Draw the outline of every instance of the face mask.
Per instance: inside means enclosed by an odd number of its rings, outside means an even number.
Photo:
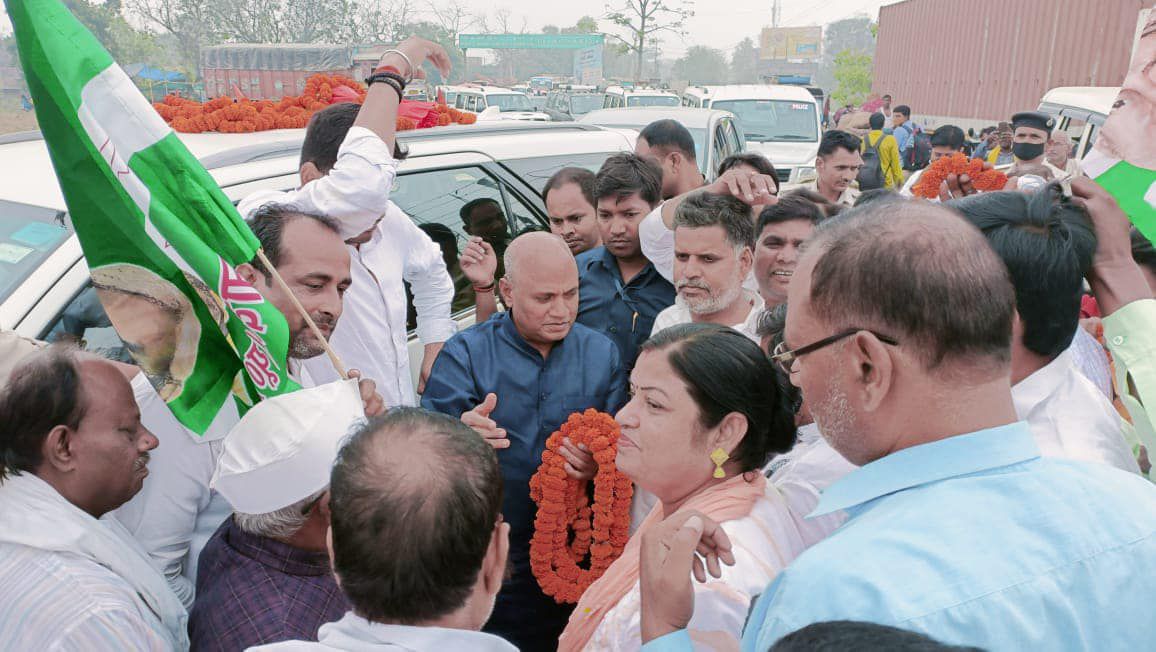
[[[1044,144],[1022,143],[1014,143],[1012,150],[1014,155],[1017,159],[1027,161],[1033,160],[1043,155],[1045,146]]]

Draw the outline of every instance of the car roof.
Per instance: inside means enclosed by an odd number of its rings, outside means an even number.
[[[814,97],[805,87],[784,85],[752,84],[739,85],[709,86],[704,87],[712,101],[742,99],[754,99],[761,100],[780,99],[811,103],[817,103]]]
[[[593,125],[574,123],[540,123],[510,121],[470,125],[458,125],[402,132],[399,140],[408,147],[410,159],[460,152],[482,153],[498,161],[546,155],[541,146],[543,132],[549,132],[550,153],[559,155],[607,152],[632,148],[633,142],[628,135]],[[295,174],[305,129],[297,129],[237,134],[178,134],[182,141],[219,182],[227,185],[281,174]],[[6,182],[0,189],[0,199],[61,210],[65,210],[65,204],[44,141],[29,133],[17,142],[0,142],[0,163],[6,170]],[[2,161],[19,161],[18,165],[7,165]]]
[[[1120,87],[1058,87],[1048,91],[1041,100],[1041,104],[1049,104],[1074,107],[1091,111],[1107,116],[1111,111],[1113,105],[1116,101],[1120,91]]]
[[[594,110],[578,119],[578,122],[587,124],[628,127],[643,127],[655,121],[665,119],[675,119],[688,128],[707,128],[712,120],[720,116],[732,116],[730,112],[720,110],[684,107],[627,107],[623,108]]]

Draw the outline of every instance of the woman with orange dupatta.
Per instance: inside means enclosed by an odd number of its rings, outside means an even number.
[[[628,543],[622,556],[584,593],[559,641],[559,651],[640,649],[639,544],[643,533],[679,510],[698,510],[720,523],[733,544],[736,565],[725,567],[721,578],[695,585],[695,611],[688,628],[697,650],[736,650],[751,600],[806,547],[785,500],[760,471],[772,454],[788,450],[795,440],[794,416],[772,365],[758,346],[734,329],[708,324],[684,324],[661,331],[644,344],[631,376],[631,401],[615,416],[621,429],[616,466],[639,486],[656,495],[660,500]]]

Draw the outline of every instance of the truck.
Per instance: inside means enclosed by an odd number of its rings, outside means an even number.
[[[1146,18],[1149,2],[1142,0],[1096,0],[1092,2],[1057,2],[1053,0],[973,0],[964,4],[953,0],[907,0],[880,8],[872,91],[878,95],[891,94],[894,105],[910,105],[913,119],[929,130],[946,123],[977,130],[1007,120],[1016,112],[1035,109],[1048,90],[1061,87],[1118,87],[1127,71],[1138,26]]]
[[[207,97],[235,96],[239,93],[252,100],[278,100],[286,96],[298,95],[304,91],[306,80],[315,73],[338,74],[358,80],[364,79],[365,75],[354,58],[355,50],[352,46],[317,44],[233,44],[201,48],[201,73]]]

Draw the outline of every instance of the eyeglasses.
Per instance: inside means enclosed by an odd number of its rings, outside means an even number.
[[[796,360],[803,355],[823,348],[860,332],[868,332],[884,343],[893,346],[898,346],[898,341],[892,338],[867,329],[852,327],[830,336],[793,350],[787,350],[785,341],[779,343],[772,352],[771,359],[782,368],[785,373],[789,374],[793,373],[793,365]]]

